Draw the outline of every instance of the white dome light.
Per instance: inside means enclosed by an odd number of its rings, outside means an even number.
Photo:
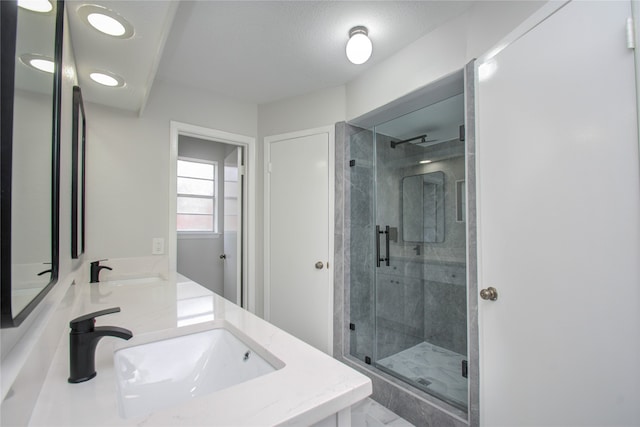
[[[105,72],[90,72],[90,78],[94,81],[102,85],[112,87],[119,87],[124,86],[124,80],[117,76],[112,74],[108,74]]]
[[[365,63],[370,57],[372,53],[372,43],[368,36],[368,31],[366,27],[360,26],[350,29],[349,34],[350,38],[346,47],[346,55],[350,62],[357,65]]]

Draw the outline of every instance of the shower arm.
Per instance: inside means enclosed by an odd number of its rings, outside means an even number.
[[[416,136],[411,138],[399,141],[392,141],[390,142],[391,146],[391,148],[396,148],[396,146],[409,142],[420,139],[422,140],[421,143],[427,142],[426,141],[427,134],[423,134],[423,135]]]

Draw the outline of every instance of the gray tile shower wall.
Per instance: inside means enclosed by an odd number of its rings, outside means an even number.
[[[421,342],[426,341],[460,354],[467,354],[466,311],[466,266],[461,263],[444,263],[432,262],[422,259],[404,259],[391,257],[390,266],[381,267],[382,272],[377,275],[376,292],[376,301],[378,358],[384,358]]]

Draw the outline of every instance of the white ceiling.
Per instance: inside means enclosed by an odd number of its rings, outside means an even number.
[[[136,112],[142,110],[154,80],[190,87],[246,102],[260,104],[344,84],[443,23],[461,14],[470,7],[472,1],[161,1],[91,1],[123,15],[135,28],[134,38],[127,40],[114,39],[96,32],[79,19],[76,10],[83,2],[67,0],[71,34],[84,100]],[[360,66],[349,63],[344,53],[349,29],[359,24],[367,27],[374,46],[371,60]],[[124,88],[102,88],[88,79],[88,71],[101,68],[121,75],[128,82]]]

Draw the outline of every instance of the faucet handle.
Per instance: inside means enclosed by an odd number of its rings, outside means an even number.
[[[78,317],[70,321],[70,326],[73,332],[82,333],[86,332],[90,332],[94,330],[95,320],[96,317],[109,314],[116,313],[121,311],[120,307],[114,307],[106,309],[86,314]]]

